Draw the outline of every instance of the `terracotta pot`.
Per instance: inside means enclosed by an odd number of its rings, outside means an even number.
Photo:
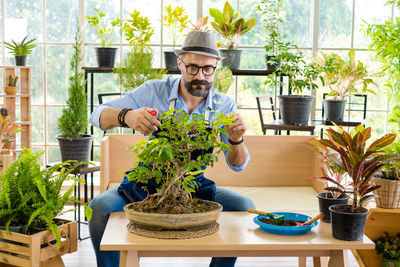
[[[214,223],[219,217],[222,210],[222,206],[218,203],[210,201],[204,200],[202,201],[213,203],[218,207],[214,210],[205,212],[185,214],[168,214],[150,213],[135,211],[135,205],[136,207],[140,202],[135,202],[128,204],[124,206],[124,210],[129,220],[131,221],[140,227],[147,229],[155,230],[168,229],[190,229],[197,228]]]
[[[18,91],[18,87],[16,86],[4,86],[4,92],[8,95],[16,95],[17,91]]]

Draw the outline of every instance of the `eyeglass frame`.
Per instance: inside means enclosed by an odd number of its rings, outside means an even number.
[[[190,75],[194,76],[198,74],[200,69],[202,69],[202,72],[204,76],[208,76],[208,77],[213,75],[214,74],[217,67],[218,66],[207,65],[202,67],[195,64],[191,64],[187,65],[185,63],[181,57],[179,57],[179,58],[183,64],[186,69],[186,72]],[[195,74],[191,74],[188,70],[189,67],[193,67],[191,66],[197,67],[197,70]],[[204,71],[205,68],[209,68],[207,67],[211,67],[213,70],[214,71],[210,74],[205,74]]]

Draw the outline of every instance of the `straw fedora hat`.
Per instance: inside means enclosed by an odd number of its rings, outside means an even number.
[[[212,33],[200,31],[192,31],[188,33],[181,49],[175,49],[174,52],[178,57],[185,53],[192,53],[217,58],[220,60],[224,59],[224,57],[220,57],[219,54],[215,37]]]

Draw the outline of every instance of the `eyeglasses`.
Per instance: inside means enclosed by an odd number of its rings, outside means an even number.
[[[201,67],[197,65],[194,64],[186,65],[182,59],[181,57],[180,59],[184,65],[188,74],[193,75],[197,75],[198,71],[199,73],[199,69],[202,69],[202,73],[206,76],[210,76],[214,74],[216,67],[209,65],[208,65]]]

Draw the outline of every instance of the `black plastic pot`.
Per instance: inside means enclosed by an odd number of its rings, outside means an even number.
[[[105,47],[96,47],[96,55],[97,59],[98,67],[114,67],[114,65],[116,53],[117,48]]]
[[[221,57],[225,57],[224,58],[222,61],[222,66],[227,66],[232,70],[238,69],[240,68],[241,52],[243,51],[239,50],[235,50],[221,49],[223,50],[219,50]]]
[[[26,60],[27,56],[23,56],[17,55],[15,57],[15,62],[16,66],[26,66]]]
[[[61,156],[62,161],[73,160],[80,162],[89,161],[92,142],[93,136],[91,135],[83,135],[83,138],[64,138],[60,136],[57,137],[59,144]]]
[[[278,96],[280,105],[280,112],[282,120],[285,124],[294,125],[307,125],[310,117],[312,100],[313,100],[314,96],[306,95],[302,96],[294,95],[282,95]]]
[[[276,71],[276,70],[280,65],[280,61],[275,59],[274,60],[275,56],[265,56],[266,62],[266,69],[269,71]]]
[[[329,120],[334,121],[339,120],[343,120],[345,107],[346,103],[346,100],[323,99],[324,111],[324,120]]]
[[[322,192],[317,194],[317,196],[319,204],[319,208],[320,212],[324,214],[324,216],[321,220],[330,224],[331,220],[329,208],[330,206],[339,204],[343,204],[347,205],[349,199],[350,198],[346,196],[342,196],[339,198],[333,198],[331,193]]]
[[[350,205],[335,205],[328,207],[331,213],[331,217],[332,233],[335,238],[341,240],[352,241],[361,240],[363,237],[365,228],[366,218],[369,211],[365,208],[361,208],[361,211],[353,213],[350,211],[351,207]]]
[[[170,51],[164,51],[164,57],[165,65],[167,69],[176,69],[178,68],[177,61],[177,57],[174,52]]]

